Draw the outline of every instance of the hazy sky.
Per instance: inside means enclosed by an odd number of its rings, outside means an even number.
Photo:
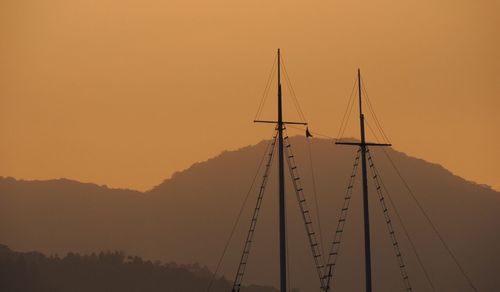
[[[500,189],[500,114],[500,2],[492,0],[328,1],[248,1],[58,0],[1,0],[0,6],[0,175],[26,179],[46,179],[63,177],[112,186],[145,190],[198,161],[203,161],[227,149],[236,149],[269,137],[272,130],[269,125],[252,124],[277,47],[281,47],[293,85],[312,130],[336,137],[355,77],[357,66],[361,67],[368,92],[383,126],[396,149],[444,166],[462,177]],[[274,87],[261,117],[273,119]],[[351,125],[346,134],[353,137],[357,124],[352,115]],[[285,117],[296,118],[295,114],[288,105]],[[292,102],[285,90],[285,101],[289,106]]]

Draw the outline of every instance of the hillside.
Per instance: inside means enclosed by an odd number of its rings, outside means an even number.
[[[188,263],[198,262],[214,269],[265,148],[266,140],[258,144],[227,152],[175,174],[169,179],[145,193],[117,189],[65,180],[37,181],[24,181],[7,178],[0,179],[0,241],[21,251],[38,250],[47,254],[74,252],[90,253],[96,250],[121,250],[147,259]],[[496,273],[496,261],[500,256],[500,235],[491,230],[500,219],[500,194],[487,187],[476,184],[454,175],[441,166],[389,149],[389,154],[404,176],[422,205],[480,291],[491,291],[497,286]],[[469,291],[466,283],[410,197],[382,152],[373,149],[374,160],[431,277],[438,291]],[[313,139],[311,143],[324,242],[331,240],[355,154],[353,148],[334,146],[329,140]],[[274,170],[265,197],[245,282],[255,284],[276,285],[278,273],[277,262],[277,238],[276,187]],[[360,290],[363,284],[361,211],[359,178],[356,183],[334,286],[341,291]],[[287,183],[291,286],[312,292],[318,286],[291,184]],[[371,206],[374,276],[374,289],[381,291],[400,290],[401,284],[396,263],[377,200],[371,192]],[[233,278],[256,195],[256,183],[222,265],[222,272],[229,279]],[[399,224],[394,223],[409,269],[410,278],[415,290],[425,291],[429,288]],[[293,137],[292,142],[310,206],[314,206],[306,140],[301,137]]]
[[[179,265],[175,263],[165,263],[146,261],[136,256],[127,256],[122,252],[102,252],[85,255],[70,252],[63,257],[55,256],[48,257],[38,252],[14,252],[4,245],[0,245],[0,290],[7,292],[43,292],[47,291],[58,292],[68,291],[81,292],[92,291],[101,292],[184,291],[204,291],[212,276],[210,271],[197,265]],[[213,291],[221,292],[231,290],[231,283],[225,279],[217,279],[212,285]],[[278,290],[269,287],[249,286],[241,290],[247,292],[274,292]]]

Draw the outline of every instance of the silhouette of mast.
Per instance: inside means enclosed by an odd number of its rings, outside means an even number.
[[[369,207],[368,200],[367,172],[366,159],[367,146],[391,146],[391,144],[367,143],[365,139],[364,115],[362,109],[362,87],[360,70],[358,67],[358,92],[359,102],[360,124],[360,133],[361,139],[360,143],[350,142],[335,142],[336,144],[347,145],[358,145],[361,149],[362,175],[363,203],[364,229],[364,242],[365,264],[365,278],[366,292],[372,292],[371,263],[371,256],[370,233]]]
[[[278,94],[277,98],[278,100],[277,121],[256,120],[253,122],[266,123],[276,123],[278,132],[278,162],[279,184],[279,240],[280,262],[280,292],[287,292],[287,273],[286,230],[286,221],[285,198],[284,166],[284,153],[283,132],[285,124],[296,124],[307,125],[307,123],[299,122],[293,122],[283,121],[282,106],[281,74],[281,60],[280,49],[277,50],[277,66]]]
[[[279,226],[280,266],[280,291],[285,292],[287,291],[287,273],[286,269],[287,265],[286,250],[286,222],[285,197],[284,174],[283,135],[282,103],[281,79],[280,56],[280,49],[278,49],[277,71],[278,85],[278,153],[279,175]]]

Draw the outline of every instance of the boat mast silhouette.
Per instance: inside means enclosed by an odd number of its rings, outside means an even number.
[[[367,151],[367,146],[392,146],[391,144],[377,143],[367,143],[365,139],[365,125],[364,116],[362,108],[362,87],[360,69],[358,69],[358,88],[360,128],[360,136],[361,140],[359,143],[353,142],[342,142],[336,141],[335,144],[344,145],[354,145],[359,147],[361,152],[362,179],[363,201],[364,232],[364,242],[365,264],[365,278],[366,292],[372,292],[371,261],[370,229],[370,227],[368,196],[367,171],[366,155]]]
[[[337,223],[327,261],[323,260],[320,244],[315,232],[311,213],[307,205],[300,177],[286,128],[286,124],[295,124],[308,126],[306,122],[283,121],[281,73],[282,60],[279,48],[277,54],[277,61],[273,66],[261,103],[254,122],[275,124],[272,140],[269,141],[265,154],[259,166],[258,173],[265,160],[265,167],[242,254],[240,260],[231,292],[240,292],[257,224],[258,217],[261,207],[275,152],[278,154],[278,159],[279,240],[280,292],[287,292],[289,288],[287,276],[287,246],[285,192],[285,158],[287,163],[292,184],[295,192],[315,266],[320,283],[320,292],[331,292],[331,285],[349,209],[359,162],[361,158],[362,178],[363,223],[364,228],[365,286],[365,292],[372,292],[372,280],[369,203],[368,196],[368,168],[370,169],[391,242],[397,259],[405,291],[412,291],[406,267],[385,199],[383,192],[387,192],[371,155],[369,147],[374,146],[391,146],[376,117],[368,97],[365,93],[368,106],[377,124],[387,143],[374,143],[366,141],[365,128],[365,117],[363,111],[362,79],[360,69],[357,72],[360,136],[360,142],[344,142],[338,140],[345,125],[343,121],[335,144],[355,146],[358,148]],[[257,120],[271,82],[273,71],[277,63],[277,120]],[[388,155],[389,160],[400,176],[412,197],[430,225],[470,286],[472,290],[477,291],[474,285],[420,204]],[[436,290],[422,261],[397,212],[396,212],[405,233],[417,258],[418,263],[422,269],[432,291]],[[290,82],[286,68],[283,65],[284,79],[288,86]],[[351,103],[353,97],[351,93],[348,109],[350,115],[353,103]],[[313,136],[306,126],[305,133],[306,139]],[[216,270],[217,271],[228,244],[233,234],[229,238]],[[209,291],[215,277],[215,272],[206,291]],[[292,97],[296,99],[292,88],[291,90]],[[276,143],[279,148],[276,152]]]
[[[285,124],[296,124],[307,125],[307,123],[301,122],[297,122],[283,121],[282,102],[281,73],[281,58],[280,49],[278,49],[277,54],[277,121],[258,120],[254,120],[255,123],[276,123],[278,135],[278,165],[279,187],[279,247],[280,269],[280,292],[287,292],[287,253],[286,249],[287,245],[286,243],[287,239],[286,234],[286,216],[285,199],[284,154],[284,149],[283,132]]]
[[[270,146],[266,168],[251,222],[232,292],[238,292],[241,287],[241,282],[245,271],[258,216],[273,157],[275,145],[278,144],[278,152],[279,218],[279,251],[280,273],[280,292],[287,292],[287,244],[286,221],[284,169],[285,151],[290,173],[302,215],[312,253],[320,282],[320,290],[328,292],[331,288],[329,283],[332,276],[332,269],[334,264],[330,263],[325,267],[313,227],[310,212],[307,207],[303,189],[300,185],[300,180],[291,150],[288,136],[284,137],[285,124],[291,124],[308,125],[304,122],[283,121],[282,100],[281,67],[281,58],[280,49],[278,49],[277,56],[277,120],[253,120],[257,123],[269,123],[276,124],[275,135]],[[364,224],[365,270],[366,286],[366,292],[372,292],[371,265],[370,225],[368,199],[367,162],[368,146],[391,146],[391,144],[371,143],[366,142],[365,135],[365,124],[362,103],[361,73],[358,68],[358,89],[360,120],[360,131],[361,137],[360,142],[344,142],[336,141],[336,144],[349,145],[354,145],[360,148],[358,152],[361,157],[362,165],[362,173]],[[342,234],[345,218],[340,220],[342,228],[335,233]],[[337,255],[339,250],[330,252],[330,255]],[[351,184],[354,183],[355,172],[351,177]],[[306,137],[312,136],[306,128]],[[341,243],[334,240],[334,246]],[[352,184],[347,189],[352,191]],[[355,161],[356,167],[359,156]],[[348,209],[343,207],[342,212]]]

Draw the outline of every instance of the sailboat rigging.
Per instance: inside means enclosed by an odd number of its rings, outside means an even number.
[[[263,100],[259,106],[259,110],[254,123],[275,124],[272,138],[266,149],[264,170],[257,198],[231,291],[240,292],[248,261],[262,203],[274,159],[277,153],[278,187],[278,218],[277,222],[279,227],[279,282],[280,292],[285,292],[289,291],[287,236],[285,176],[285,161],[288,166],[288,170],[296,197],[319,281],[319,291],[324,292],[332,291],[332,281],[353,192],[354,184],[359,164],[361,163],[363,220],[364,260],[365,292],[373,291],[370,221],[368,182],[368,168],[371,173],[389,235],[398,263],[405,291],[412,291],[406,267],[392,223],[382,190],[384,187],[370,151],[370,147],[391,147],[391,143],[383,143],[367,142],[365,130],[365,116],[363,112],[363,89],[360,69],[357,70],[357,86],[359,109],[359,122],[360,138],[359,142],[350,142],[335,140],[335,145],[357,146],[357,150],[348,184],[330,250],[326,262],[321,252],[320,242],[314,229],[312,212],[309,210],[289,137],[285,130],[287,126],[297,125],[305,126],[305,135],[307,139],[317,134],[309,130],[308,123],[304,121],[286,121],[283,117],[283,97],[281,77],[282,63],[281,50],[277,49],[277,94],[277,120],[266,120],[256,119],[262,107]],[[412,196],[439,238],[467,281],[472,290],[477,290],[432,223],[412,194]],[[410,238],[403,226],[406,235],[430,286],[434,292],[434,286],[424,267]],[[374,116],[383,136],[387,137]],[[368,98],[369,110],[374,114]],[[209,286],[208,291],[216,273],[215,272]],[[285,80],[289,78],[285,71]],[[400,221],[399,215],[396,209],[396,215]],[[352,108],[350,100],[348,108]],[[219,269],[220,259],[216,271]],[[270,83],[268,79],[267,89]]]
[[[367,163],[366,154],[368,149],[367,146],[392,146],[391,144],[371,143],[366,143],[365,132],[365,125],[364,116],[362,108],[361,72],[358,68],[358,83],[359,105],[360,131],[361,140],[359,143],[353,142],[344,142],[336,141],[335,144],[344,145],[354,145],[359,147],[361,152],[362,179],[363,207],[364,231],[364,242],[365,264],[365,278],[366,292],[372,292],[371,254],[370,233],[370,220],[369,215],[368,194],[367,171]]]

